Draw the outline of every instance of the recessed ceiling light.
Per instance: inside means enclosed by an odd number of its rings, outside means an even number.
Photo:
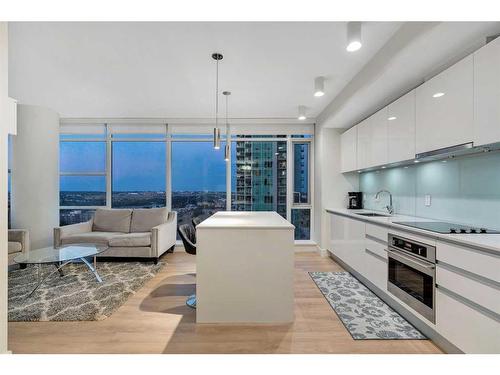
[[[324,95],[325,94],[324,89],[324,77],[316,77],[314,83],[314,96],[316,97],[320,97]]]
[[[390,121],[392,121],[398,118],[395,116],[390,116],[392,117],[388,117],[389,122]]]
[[[358,173],[362,173],[362,171],[358,171]]]
[[[437,92],[433,94],[433,97],[436,98],[444,96],[446,94],[443,92]]]
[[[384,169],[387,167],[385,166],[383,166],[380,168]]]
[[[414,163],[419,163],[421,161],[417,160],[414,160]]]
[[[362,47],[361,38],[361,22],[348,22],[347,25],[347,45],[346,50],[349,52],[353,52],[358,50]]]
[[[305,120],[307,118],[305,114],[305,106],[300,105],[299,107],[298,105],[298,120]]]
[[[408,169],[410,167],[406,166],[405,165],[404,169]]]

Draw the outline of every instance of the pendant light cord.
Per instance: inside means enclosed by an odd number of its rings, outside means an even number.
[[[215,121],[216,119],[215,127],[218,128],[218,83],[219,65],[219,59],[217,59],[216,62],[216,106]]]

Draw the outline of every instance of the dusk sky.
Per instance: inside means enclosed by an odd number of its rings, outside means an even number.
[[[166,145],[162,142],[113,142],[113,191],[165,191],[165,175]],[[224,143],[219,151],[213,149],[211,142],[172,142],[172,191],[225,191],[226,163],[223,158],[224,150]],[[105,144],[101,142],[61,142],[60,152],[61,156],[60,163],[61,172],[105,172]],[[105,191],[105,176],[62,176],[61,181],[60,191]],[[235,163],[231,166],[235,172]],[[235,147],[233,142],[233,155]]]

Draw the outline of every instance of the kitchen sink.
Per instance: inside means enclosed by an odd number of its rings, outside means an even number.
[[[356,213],[357,215],[373,217],[390,217],[390,215],[374,213]]]

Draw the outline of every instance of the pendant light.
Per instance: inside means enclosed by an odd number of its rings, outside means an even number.
[[[220,130],[218,126],[218,81],[219,65],[219,61],[223,59],[223,55],[219,53],[214,53],[213,52],[212,57],[216,62],[216,84],[215,107],[215,123],[213,141],[213,146],[216,150],[220,149]]]
[[[228,99],[232,92],[228,91],[224,91],[223,94],[225,97],[225,106],[226,114],[225,112],[226,132],[226,139],[225,152],[224,159],[227,163],[228,162],[230,157],[230,145],[231,141],[230,136],[230,126],[228,120]]]

